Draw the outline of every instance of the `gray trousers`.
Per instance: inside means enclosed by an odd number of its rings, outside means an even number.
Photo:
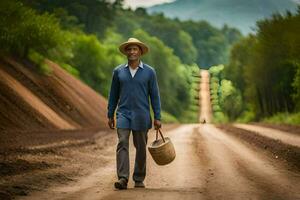
[[[148,130],[144,131],[133,131],[132,129],[133,137],[133,142],[136,149],[135,163],[133,176],[133,180],[136,181],[144,181],[146,174],[146,148],[148,136]],[[117,174],[119,179],[124,178],[129,179],[130,168],[129,153],[129,138],[131,130],[129,129],[117,129],[118,136],[119,140],[118,142],[116,154],[117,156]]]

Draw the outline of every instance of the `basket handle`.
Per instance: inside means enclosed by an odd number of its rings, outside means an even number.
[[[157,129],[156,132],[156,140],[158,140],[158,133],[159,133],[164,143],[165,143],[165,139],[160,129]]]

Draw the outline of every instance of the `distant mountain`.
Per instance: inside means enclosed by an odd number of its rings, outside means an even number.
[[[299,0],[177,0],[171,3],[167,3],[154,6],[147,9],[150,13],[159,12],[163,12],[167,16],[173,18],[177,17],[177,18],[185,20],[189,19],[198,20],[205,20],[209,22],[214,26],[221,27],[225,24],[235,27],[239,29],[245,34],[249,33],[255,26],[256,21],[263,18],[270,17],[273,13],[278,12],[283,13],[287,10],[294,12],[299,4]]]

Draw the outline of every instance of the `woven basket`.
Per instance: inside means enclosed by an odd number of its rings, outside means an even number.
[[[160,129],[159,128],[156,132],[156,140],[153,142],[152,142],[148,148],[149,151],[151,155],[155,162],[159,165],[164,165],[168,164],[174,160],[176,156],[175,150],[173,144],[170,139],[171,138],[165,137],[164,137]],[[161,137],[161,139],[158,139],[158,133],[160,133]]]

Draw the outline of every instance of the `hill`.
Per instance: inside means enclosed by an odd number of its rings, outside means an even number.
[[[101,96],[85,84],[66,72],[55,63],[48,60],[46,61],[53,72],[49,75],[43,75],[39,74],[33,65],[27,61],[10,58],[2,58],[0,61],[0,132],[31,131],[62,130],[95,129],[100,129],[105,127],[107,100]]]
[[[246,1],[242,0],[225,0],[227,1],[219,0],[176,0],[176,1],[169,3],[162,4],[151,7],[147,9],[150,13],[159,12],[163,13],[167,16],[172,18],[176,17],[183,20],[191,19],[196,20],[205,20],[209,22],[214,26],[221,27],[225,24],[235,27],[239,29],[245,34],[249,33],[255,26],[257,20],[271,16],[273,13],[278,12],[283,13],[287,10],[294,11],[297,9],[297,5],[300,4],[292,0],[250,0]]]

